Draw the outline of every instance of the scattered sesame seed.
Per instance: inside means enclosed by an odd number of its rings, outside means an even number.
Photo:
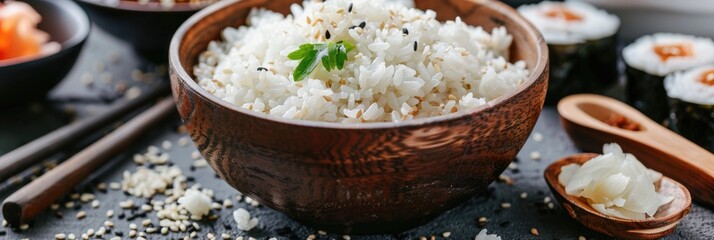
[[[533,137],[534,141],[538,142],[542,142],[543,138],[543,135],[541,133],[537,132],[536,131],[533,135]]]
[[[194,151],[191,153],[191,157],[195,160],[199,159],[200,157],[201,159],[201,155],[200,152],[196,151]]]
[[[445,232],[441,234],[443,235],[442,236],[445,238],[447,238],[451,236],[451,232]]]
[[[121,184],[120,184],[116,182],[111,182],[109,185],[110,189],[115,190],[119,190],[121,188]]]
[[[231,235],[227,233],[222,233],[221,236],[222,239],[226,240],[231,238]]]
[[[124,93],[125,98],[128,99],[134,99],[138,97],[142,94],[142,92],[141,88],[137,86],[134,86],[130,88]]]
[[[522,199],[526,199],[528,197],[528,193],[527,192],[523,192],[520,194],[520,198]]]
[[[317,233],[320,235],[324,235],[322,236],[327,235],[327,232],[326,232],[322,230],[318,230]]]
[[[416,52],[418,49],[418,42],[416,41],[414,41],[413,46],[414,51]]]
[[[409,35],[409,32],[407,28],[402,28],[403,35]]]
[[[162,148],[165,150],[170,150],[172,147],[172,143],[170,141],[166,140],[165,139],[162,143]]]
[[[75,203],[72,201],[67,201],[69,202],[65,202],[65,205],[64,203],[65,208],[70,209],[74,207]]]
[[[268,69],[264,67],[259,67],[258,66],[257,71],[268,71]]]
[[[325,35],[326,39],[330,40],[329,39],[331,38],[331,34],[330,34],[329,30],[326,30]]]
[[[100,206],[100,202],[97,200],[93,200],[91,203],[92,208],[98,208]]]
[[[167,227],[162,227],[160,231],[161,234],[163,235],[167,235],[169,230]]]
[[[351,13],[353,8],[353,3],[350,3],[348,7],[348,12]]]
[[[76,218],[80,220],[86,217],[86,212],[84,211],[80,211],[76,214]]]
[[[67,239],[71,240],[75,240],[76,239],[76,235],[72,233],[71,233],[67,235]]]
[[[129,227],[131,230],[135,230],[138,229],[137,225],[134,223],[130,223]]]
[[[551,202],[551,198],[546,196],[546,198],[545,196],[543,201],[545,202],[543,203],[547,203]]]
[[[511,207],[511,203],[506,202],[502,202],[504,203],[501,203],[501,207],[504,208],[509,208]]]
[[[3,227],[7,227],[8,226],[8,222],[4,219],[2,221],[2,225]]]
[[[587,240],[587,238],[583,236],[579,236],[578,239],[579,240]]]
[[[530,231],[531,234],[535,236],[538,236],[539,234],[538,230],[535,228],[531,228]]]
[[[128,237],[129,236],[131,238],[132,238],[136,237],[137,231],[135,230],[130,230],[129,233]]]
[[[532,152],[530,154],[530,158],[534,160],[539,160],[541,157],[540,153],[537,151]]]
[[[66,239],[66,235],[63,233],[58,233],[60,234],[55,234],[55,239],[59,240],[63,240]]]
[[[189,143],[189,139],[186,137],[182,137],[177,141],[179,142],[177,142],[179,146],[183,147],[188,145]]]
[[[151,224],[151,220],[149,219],[145,219],[141,222],[142,226],[146,226],[145,227],[150,225]]]
[[[110,240],[121,240],[121,237],[117,236],[113,236],[115,237],[110,238]]]
[[[366,26],[366,22],[363,21],[363,22],[358,25],[359,27],[364,29]]]
[[[343,240],[349,240],[352,238],[348,235],[344,235],[342,236]]]

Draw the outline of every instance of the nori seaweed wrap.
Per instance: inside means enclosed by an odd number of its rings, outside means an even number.
[[[562,98],[577,93],[596,93],[601,92],[613,86],[617,81],[618,76],[617,67],[617,45],[617,35],[613,35],[599,40],[589,40],[583,43],[568,45],[548,44],[550,60],[550,74],[547,98],[547,103],[555,103]]]
[[[714,65],[709,66],[705,66],[682,72],[678,72],[670,75],[664,80],[664,85],[671,109],[670,120],[670,128],[684,137],[704,148],[714,153]]]
[[[641,37],[623,49],[623,56],[626,66],[627,85],[626,90],[628,102],[634,107],[655,121],[661,123],[668,118],[670,110],[663,82],[668,74],[678,71],[688,70],[705,64],[714,62],[714,43],[711,39],[679,34],[663,33],[655,34]]]
[[[569,95],[580,93],[599,93],[611,87],[618,79],[617,62],[617,31],[620,25],[619,17],[615,16],[586,3],[574,1],[562,2],[552,2],[546,1],[533,5],[525,5],[518,8],[519,12],[536,26],[543,35],[549,47],[550,70],[549,85],[546,101],[549,104],[556,103],[562,98]]]

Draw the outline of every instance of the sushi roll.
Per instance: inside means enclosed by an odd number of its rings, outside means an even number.
[[[708,150],[714,153],[714,64],[691,69],[687,71],[674,73],[666,77],[664,81],[664,87],[669,100],[669,104],[671,109],[670,120],[670,127],[681,135]]]
[[[589,92],[600,92],[612,86],[617,80],[617,32],[621,23],[618,17],[596,8],[586,3],[576,1],[556,2],[545,1],[538,4],[521,6],[517,10],[541,32],[549,46],[550,64],[549,88],[546,103],[555,103],[561,98],[571,94]]]
[[[688,69],[714,62],[714,43],[711,39],[679,34],[662,33],[641,37],[623,49],[623,57],[626,64],[627,85],[626,90],[629,103],[649,117],[656,121],[661,122],[666,119],[669,114],[669,108],[663,82],[665,77],[671,73]]]

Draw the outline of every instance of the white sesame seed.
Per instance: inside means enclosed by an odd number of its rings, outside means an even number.
[[[133,86],[126,91],[124,96],[128,99],[133,99],[139,97],[142,93],[142,89],[136,86]]]
[[[106,213],[106,217],[110,218],[113,217],[114,213],[114,211],[112,210],[108,210]]]
[[[132,230],[137,230],[138,228],[136,224],[134,223],[130,223],[129,228]]]
[[[445,238],[447,238],[451,236],[451,232],[445,232],[441,235]]]
[[[179,146],[183,147],[188,145],[189,143],[189,139],[186,137],[182,137],[177,141],[179,142],[177,142]]]
[[[95,232],[94,229],[90,228],[89,228],[86,233],[88,236],[93,236]]]
[[[110,221],[109,222],[108,220],[104,222],[104,226],[105,226],[109,228],[113,228],[114,227],[114,223]]]
[[[147,227],[145,230],[145,232],[151,234],[151,233],[155,233],[157,230],[156,228],[152,227]]]
[[[195,160],[199,159],[200,157],[201,159],[201,155],[200,152],[196,151],[194,151],[191,153],[191,157]]]
[[[549,209],[554,209],[555,207],[554,203],[550,202],[547,204],[547,205]]]
[[[8,222],[4,219],[2,221],[2,226],[4,227],[8,226]]]
[[[551,198],[546,196],[545,198],[544,196],[544,203],[548,203],[551,202]]]
[[[231,238],[231,235],[226,233],[222,233],[221,235],[222,239],[226,240]]]
[[[169,231],[167,227],[162,227],[160,231],[162,235],[164,235],[168,234],[168,230]]]
[[[75,204],[74,201],[69,201],[64,204],[65,208],[69,209],[74,207]]]
[[[504,208],[509,208],[511,207],[511,203],[505,202],[503,203],[501,203],[501,207]]]
[[[243,240],[245,239],[241,236],[239,236],[234,239],[236,240]]]
[[[229,199],[224,199],[223,204],[224,207],[228,208],[232,208],[233,206],[233,202]]]
[[[101,227],[96,231],[95,236],[103,237],[102,236],[106,233],[106,229],[105,227]]]
[[[27,230],[29,227],[29,225],[27,224],[21,224],[19,228],[22,230]]]
[[[109,185],[110,189],[117,190],[121,188],[121,184],[120,184],[117,182],[111,182]]]
[[[139,238],[138,236],[136,240],[147,240],[147,239],[141,236],[139,236]]]
[[[50,209],[53,210],[58,210],[60,206],[60,205],[56,203],[52,203],[54,204],[51,204]]]
[[[539,132],[535,132],[533,135],[533,137],[534,141],[539,142],[541,142],[543,139],[543,135],[540,133]]]
[[[216,237],[211,233],[207,233],[207,238],[209,239],[213,239]]]
[[[318,230],[317,232],[319,235],[323,235],[323,236],[327,234],[328,233],[322,230]]]
[[[137,237],[136,236],[137,233],[136,230],[130,230],[129,233],[128,237],[129,236],[131,238]]]
[[[540,153],[537,151],[532,152],[530,154],[530,158],[534,160],[539,160],[541,157]]]
[[[520,198],[522,199],[526,199],[528,197],[528,193],[527,192],[523,192],[520,194]]]
[[[204,159],[199,159],[193,162],[193,166],[197,168],[200,168],[208,166],[208,162]]]
[[[68,233],[67,239],[71,240],[75,240],[76,239],[76,235],[72,233],[70,233],[69,235]]]
[[[76,218],[81,220],[82,219],[86,217],[86,212],[84,211],[80,211],[76,214]]]
[[[145,219],[141,222],[142,226],[146,226],[145,227],[150,225],[151,224],[151,220],[149,219]]]
[[[63,240],[66,239],[66,235],[63,233],[58,233],[60,234],[55,234],[55,239],[59,240]]]
[[[579,240],[587,240],[587,238],[583,236],[579,236],[578,239]]]
[[[89,239],[89,235],[85,233],[84,232],[81,236],[81,238],[85,240]]]
[[[121,237],[115,236],[111,238],[109,239],[111,240],[121,240]]]
[[[166,140],[165,139],[162,143],[162,148],[165,150],[170,150],[172,147],[172,143],[170,141]]]
[[[343,240],[349,240],[352,238],[348,235],[344,235],[342,236]]]
[[[100,206],[100,202],[99,201],[95,199],[95,201],[94,199],[91,203],[92,208],[98,208]]]

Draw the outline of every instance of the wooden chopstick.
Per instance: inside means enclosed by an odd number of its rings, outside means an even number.
[[[61,127],[12,151],[0,156],[0,182],[8,179],[16,174],[38,162],[46,159],[54,154],[75,144],[80,140],[97,131],[113,123],[124,116],[155,99],[168,94],[170,89],[169,83],[162,81],[159,86],[155,86],[152,90],[133,99],[118,103],[112,106],[105,112]]]
[[[48,206],[72,190],[75,186],[108,160],[122,152],[143,134],[159,123],[168,116],[176,111],[172,97],[166,97],[155,105],[129,121],[114,131],[89,146],[48,172],[12,194],[4,200],[2,207],[4,217],[11,225],[16,227],[32,219],[40,213]]]

